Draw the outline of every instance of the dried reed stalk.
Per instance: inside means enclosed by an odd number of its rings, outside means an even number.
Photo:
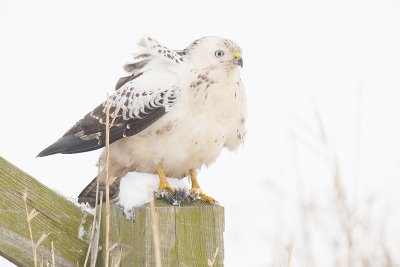
[[[102,213],[103,195],[103,191],[100,191],[99,194],[99,204],[98,206],[99,210],[98,214],[97,223],[98,227],[96,235],[97,235],[96,240],[96,244],[92,244],[95,245],[97,245],[91,249],[93,249],[91,261],[91,267],[95,267],[96,265],[97,257],[99,249],[98,248],[98,244],[100,232],[101,224]],[[96,218],[93,219],[96,220]],[[93,240],[95,240],[94,238]]]
[[[96,192],[95,207],[93,220],[92,225],[92,229],[91,234],[90,241],[84,264],[84,267],[88,266],[87,265],[88,260],[91,253],[91,249],[93,245],[94,236],[96,228],[97,217],[98,211],[97,213],[98,208],[99,196],[99,179],[96,179],[97,182],[96,187]],[[98,164],[98,173],[97,177],[99,177],[100,171],[100,164]],[[92,256],[93,258],[93,255]]]
[[[109,247],[109,243],[110,221],[110,208],[109,189],[109,185],[110,187],[109,180],[109,146],[110,124],[110,111],[109,98],[109,94],[107,94],[106,107],[106,145],[105,143],[106,149],[106,164],[105,169],[106,173],[105,177],[106,191],[106,246],[105,244],[106,248],[105,254],[106,252],[105,263],[105,267],[109,267],[109,253],[110,255]]]
[[[217,255],[218,255],[219,248],[217,247],[212,260],[208,259],[208,267],[213,267],[215,263]]]
[[[34,208],[30,213],[28,212],[27,199],[27,195],[28,195],[27,191],[25,191],[22,196],[24,203],[25,207],[26,215],[28,226],[31,243],[33,260],[34,260],[34,266],[37,267],[36,248],[33,238],[32,229],[30,222],[35,216],[39,214]]]
[[[152,233],[153,241],[155,256],[155,266],[157,267],[161,267],[161,261],[160,242],[159,230],[158,225],[159,225],[158,220],[158,216],[155,210],[154,201],[153,199],[150,203],[151,217],[151,221]]]
[[[54,245],[52,240],[51,244],[52,252],[52,267],[53,267],[57,266],[55,264],[55,260]]]

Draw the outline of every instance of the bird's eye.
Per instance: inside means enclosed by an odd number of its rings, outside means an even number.
[[[215,56],[218,58],[222,57],[223,55],[224,57],[224,52],[222,50],[218,50],[216,51],[215,52]]]

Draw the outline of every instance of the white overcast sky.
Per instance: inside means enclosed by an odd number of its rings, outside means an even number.
[[[247,90],[249,110],[247,143],[236,153],[224,153],[214,165],[200,172],[199,179],[205,191],[226,207],[225,264],[231,266],[286,266],[286,245],[294,243],[292,266],[332,266],[334,257],[340,257],[343,244],[338,240],[335,254],[328,243],[339,235],[326,217],[333,197],[330,159],[336,155],[349,205],[358,208],[374,198],[378,204],[371,222],[372,228],[389,236],[388,243],[389,251],[399,251],[400,235],[395,226],[400,220],[398,189],[400,185],[400,1],[339,0],[335,1],[306,0],[260,1],[72,1],[34,1],[0,0],[0,86],[1,94],[0,155],[55,190],[67,196],[76,196],[96,175],[95,165],[99,152],[35,158],[38,153],[57,139],[84,115],[103,100],[124,73],[121,66],[129,61],[139,39],[147,34],[172,49],[183,49],[196,38],[209,35],[223,36],[234,40],[242,47],[244,63],[242,78]],[[304,204],[316,206],[321,212],[315,212],[319,227],[310,219],[305,223],[303,211],[298,207]],[[324,145],[320,138],[321,130],[317,110],[328,140]],[[307,227],[313,230],[311,237],[306,237]],[[303,246],[307,240],[310,253]],[[387,221],[383,230],[379,222]]]

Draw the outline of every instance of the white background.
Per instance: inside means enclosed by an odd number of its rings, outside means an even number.
[[[393,266],[399,266],[400,231],[396,227],[400,222],[399,194],[400,164],[400,5],[398,1],[313,0],[253,1],[108,1],[0,1],[0,115],[0,155],[65,196],[77,196],[83,187],[95,177],[98,151],[74,155],[59,155],[43,158],[34,158],[38,153],[57,139],[79,119],[104,99],[107,92],[111,92],[118,78],[124,74],[121,66],[130,60],[136,43],[143,35],[149,35],[172,49],[182,49],[195,39],[209,35],[223,36],[236,41],[243,49],[244,66],[242,76],[247,89],[249,110],[247,143],[236,154],[224,153],[215,164],[202,170],[198,176],[205,192],[217,198],[226,209],[225,266],[362,266],[363,261],[373,266],[382,266],[391,260]],[[341,175],[334,175],[334,169],[339,170]],[[1,267],[10,264],[2,261]]]

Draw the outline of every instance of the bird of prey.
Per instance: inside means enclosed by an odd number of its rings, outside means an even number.
[[[120,78],[116,85],[115,91],[109,98],[109,118],[111,122],[109,133],[109,177],[116,177],[110,188],[110,198],[118,197],[120,179],[129,172],[134,171],[158,174],[160,182],[158,192],[165,190],[175,193],[167,181],[165,176],[179,178],[190,176],[192,184],[192,194],[213,204],[215,200],[202,192],[196,177],[196,171],[205,165],[209,165],[215,161],[224,147],[234,150],[242,143],[245,135],[246,105],[245,91],[240,76],[240,69],[243,65],[240,47],[231,40],[219,37],[204,37],[196,40],[183,50],[171,50],[150,37],[146,37],[139,43],[141,50],[135,55],[132,63],[125,65],[124,69],[129,72],[129,76]],[[86,152],[104,147],[106,140],[106,100],[80,120],[57,141],[39,153],[38,158],[58,153],[67,154]],[[100,168],[99,175],[79,194],[79,202],[88,202],[92,207],[95,203],[97,179],[99,179],[100,191],[105,189],[105,162],[106,152],[102,151],[99,162]]]

